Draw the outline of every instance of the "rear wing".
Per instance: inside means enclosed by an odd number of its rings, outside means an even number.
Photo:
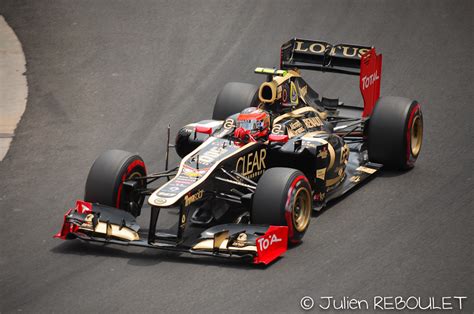
[[[285,43],[281,47],[280,62],[280,68],[285,70],[294,68],[353,75],[359,76],[360,89],[364,102],[364,110],[362,116],[366,117],[370,116],[377,100],[380,95],[380,88],[382,57],[382,54],[377,55],[374,47],[343,44],[333,45],[325,42],[300,39],[295,38]]]

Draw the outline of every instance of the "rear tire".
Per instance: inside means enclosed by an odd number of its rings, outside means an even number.
[[[368,131],[368,152],[370,161],[380,163],[389,168],[402,170],[409,169],[413,167],[420,153],[423,139],[423,120],[421,108],[417,101],[407,99],[400,97],[381,97],[376,104],[369,122]]]
[[[213,112],[212,119],[215,120],[224,120],[228,117],[234,114],[242,111],[243,109],[254,106],[257,106],[257,95],[258,87],[254,85],[250,84],[234,82],[228,82],[223,88],[217,97]]]
[[[96,159],[89,172],[86,183],[84,200],[88,202],[97,203],[130,211],[129,201],[133,201],[138,207],[130,213],[135,216],[138,216],[144,201],[144,196],[134,191],[126,192],[123,188],[123,182],[134,177],[146,176],[146,167],[141,157],[135,154],[120,150],[110,150],[105,152]],[[138,180],[138,188],[146,188],[146,183]]]
[[[254,224],[266,224],[280,226],[288,226],[289,243],[297,243],[301,241],[309,225],[312,211],[312,198],[311,187],[307,179],[303,173],[297,170],[289,168],[271,168],[265,172],[259,181],[253,199],[253,204],[251,214],[251,222]]]

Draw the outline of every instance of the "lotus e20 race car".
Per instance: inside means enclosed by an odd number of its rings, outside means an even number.
[[[414,166],[422,145],[423,123],[421,108],[417,101],[399,97],[379,97],[380,89],[382,56],[372,47],[341,44],[337,45],[294,38],[281,46],[280,69],[256,68],[255,72],[266,75],[266,80],[259,86],[241,83],[227,83],[217,97],[211,119],[189,124],[178,130],[174,146],[169,144],[170,131],[168,126],[168,143],[165,171],[148,174],[141,156],[120,150],[107,151],[97,158],[90,170],[85,187],[84,201],[80,200],[65,214],[62,229],[54,237],[152,248],[218,257],[246,259],[256,264],[268,264],[284,253],[289,245],[300,242],[309,226],[313,210],[320,210],[331,200],[341,196],[379,171],[382,167],[394,169],[408,169]],[[363,108],[347,105],[338,100],[322,97],[305,82],[299,70],[313,70],[359,76],[360,89],[363,99]],[[179,213],[174,233],[165,232],[157,227],[161,210],[174,210]],[[136,219],[147,197],[151,210],[148,232],[141,231]],[[182,160],[176,168],[168,169],[169,146],[173,146]],[[153,187],[149,186],[163,178],[163,184]]]

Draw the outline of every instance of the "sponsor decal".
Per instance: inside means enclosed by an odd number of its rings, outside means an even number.
[[[303,141],[302,144],[304,147],[312,148],[316,148],[317,147],[316,143],[314,143],[310,141]]]
[[[319,127],[323,125],[323,123],[319,117],[311,117],[303,119],[303,121],[307,128],[314,128]]]
[[[367,88],[368,88],[373,85],[376,81],[380,79],[379,74],[378,76],[378,71],[374,71],[376,72],[368,76],[367,75],[362,77],[361,79],[362,85],[362,90],[364,90]]]
[[[226,129],[230,129],[235,128],[235,125],[234,120],[229,118],[230,119],[226,119],[224,124],[224,128]]]
[[[204,152],[201,154],[199,154],[199,163],[205,165],[209,165],[211,164],[218,159],[221,155],[225,154],[228,150],[228,149],[229,148],[220,146],[221,147],[215,146]]]
[[[157,205],[161,205],[165,203],[166,203],[166,199],[160,197],[156,197],[154,201],[155,204]]]
[[[244,176],[250,179],[262,174],[266,168],[265,160],[267,155],[266,149],[260,149],[259,151],[251,152],[244,156],[240,157],[237,161],[235,170]]]
[[[202,199],[202,198],[204,194],[204,190],[202,189],[201,189],[196,192],[196,193],[191,195],[187,195],[184,197],[185,207],[186,207],[199,200]]]
[[[183,212],[181,215],[181,217],[179,221],[179,232],[183,233],[186,226],[186,224],[187,218],[186,213]]]
[[[291,103],[296,104],[298,104],[298,93],[295,85],[294,82],[291,82],[290,85],[290,97]]]
[[[294,50],[298,52],[309,52],[307,51],[314,53],[322,53],[326,50],[326,46],[322,43],[313,43],[308,46],[309,43],[301,41],[296,41],[296,46]]]
[[[367,174],[372,174],[376,172],[378,170],[376,169],[375,169],[363,166],[361,166],[356,169],[356,170],[362,172],[369,173]]]
[[[272,132],[270,133],[277,134],[282,134],[284,133],[284,129],[282,125],[280,124],[275,124],[272,129]]]
[[[305,132],[305,129],[300,121],[296,120],[293,120],[295,121],[289,123],[288,134],[288,135],[290,138],[303,133]]]
[[[276,234],[272,234],[267,237],[262,237],[258,238],[257,243],[258,247],[259,245],[259,250],[262,251],[266,250],[272,245],[275,243],[281,242],[283,240],[280,238],[278,238]]]
[[[286,84],[282,89],[282,101],[283,103],[287,103],[288,101],[288,88]]]
[[[88,214],[84,220],[85,221],[81,224],[81,228],[84,229],[94,230],[93,229],[93,223],[92,223],[94,216],[93,214]]]
[[[289,127],[293,130],[295,130],[301,128],[302,126],[301,122],[297,120],[294,121],[289,124]]]
[[[239,247],[244,247],[246,244],[247,239],[247,235],[244,233],[240,233],[237,238],[232,244],[232,246]]]
[[[326,147],[323,147],[317,155],[317,157],[321,158],[322,159],[326,159],[328,155],[328,151]]]
[[[361,178],[360,176],[352,176],[350,179],[351,182],[356,183],[360,182]]]
[[[321,192],[319,193],[315,193],[314,198],[315,201],[324,201],[325,197],[325,193]]]
[[[269,227],[265,234],[257,238],[256,241],[257,255],[254,260],[254,263],[259,264],[259,263],[268,264],[283,254],[287,250],[288,238],[288,226],[269,226]]]
[[[207,172],[209,168],[197,169],[190,167],[191,166],[184,165],[181,175],[172,182],[188,184],[195,182],[197,177],[199,177],[203,175]]]
[[[347,57],[356,57],[360,58],[363,54],[370,50],[369,48],[364,48],[352,46],[340,45],[333,46],[329,44],[322,42],[314,42],[296,41],[295,50],[297,52],[307,52],[316,54],[320,54],[324,53],[329,50],[329,56],[341,55]]]
[[[237,240],[243,242],[247,241],[247,235],[244,233],[240,233],[237,239]]]
[[[157,193],[158,196],[167,197],[172,197],[176,195],[176,193],[162,192]]]
[[[195,180],[197,179],[186,177],[190,180],[183,180],[180,175],[180,177],[172,181],[173,185],[182,186],[187,186],[197,181]]]
[[[317,169],[316,174],[316,178],[319,179],[324,180],[325,178],[326,172],[326,168],[321,168],[323,169]]]
[[[304,133],[304,128],[300,128],[300,129],[295,130],[297,131],[290,129],[288,129],[288,134],[289,138],[291,138],[300,134]]]
[[[192,168],[184,167],[183,170],[183,174],[189,177],[196,178],[196,177],[200,177],[202,175],[200,171],[197,170]]]

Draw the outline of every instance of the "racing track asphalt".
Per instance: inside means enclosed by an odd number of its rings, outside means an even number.
[[[374,296],[469,296],[465,309],[472,313],[473,269],[473,168],[472,1],[197,1],[41,1],[1,0],[0,10],[21,41],[26,56],[29,95],[27,107],[9,152],[0,167],[0,312],[299,312],[300,297],[343,296],[370,299]],[[210,117],[215,97],[227,81],[259,82],[262,78],[252,73],[254,66],[273,66],[278,59],[280,44],[294,36],[337,43],[373,44],[384,56],[382,94],[415,98],[422,104],[425,118],[425,141],[416,169],[405,173],[383,173],[312,220],[303,244],[288,251],[284,257],[266,269],[232,262],[185,256],[149,250],[91,245],[51,239],[59,229],[64,212],[82,193],[87,172],[95,157],[106,149],[118,148],[141,153],[150,169],[162,169],[166,126],[170,122],[174,131],[185,123]],[[304,73],[307,80],[324,95],[341,98],[349,103],[358,101],[357,79],[337,78],[332,74]]]

